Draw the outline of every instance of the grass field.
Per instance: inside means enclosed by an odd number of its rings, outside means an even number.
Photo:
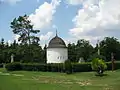
[[[93,72],[86,72],[76,73],[69,75],[64,74],[66,73],[47,72],[37,72],[21,71],[7,72],[6,70],[2,69],[0,69],[0,90],[120,90],[120,70],[117,70],[113,72],[110,71],[104,72],[108,75],[101,77],[95,76],[95,73]]]

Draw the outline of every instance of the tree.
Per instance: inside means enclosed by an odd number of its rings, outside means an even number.
[[[95,58],[97,58],[101,59],[106,60],[106,57],[102,55],[97,55],[99,54],[95,52],[91,54],[89,60],[90,61],[91,61]]]
[[[9,56],[10,58],[9,53],[9,46],[7,41],[6,44],[3,38],[2,37],[0,44],[0,63],[6,63],[10,61],[10,59]]]
[[[111,61],[111,53],[114,53],[115,57],[116,60],[120,60],[120,54],[119,56],[120,50],[120,43],[116,38],[112,37],[105,37],[104,40],[103,39],[100,43],[100,54],[106,57],[106,61]]]
[[[77,62],[76,57],[76,51],[75,48],[76,50],[76,45],[74,43],[70,44],[69,42],[68,47],[68,59],[72,62]]]
[[[43,56],[42,54],[43,58],[43,62],[46,63],[47,59],[46,56],[47,58],[47,46],[46,43],[42,51],[43,53],[42,52]]]
[[[11,23],[11,28],[14,30],[12,30],[14,34],[18,34],[20,37],[19,36],[18,41],[21,41],[21,44],[18,46],[21,46],[16,48],[18,49],[16,55],[19,55],[17,56],[21,57],[23,63],[24,62],[30,62],[34,61],[33,58],[34,58],[33,55],[34,50],[32,49],[34,45],[35,46],[39,46],[38,41],[39,43],[39,37],[38,37],[34,35],[40,32],[40,30],[35,30],[33,29],[33,25],[32,25],[30,20],[29,19],[27,15],[23,15],[25,16],[19,16],[19,17],[14,19]],[[20,54],[18,51],[22,52],[21,53],[21,56]]]
[[[4,39],[2,37],[0,44],[0,63],[2,63],[4,61],[5,57],[4,51],[5,45]]]
[[[9,45],[8,46],[8,42],[4,42],[4,39],[1,39],[0,44],[0,63],[10,63],[11,59],[11,55],[14,54],[14,62],[18,62],[29,63],[45,63],[46,59],[45,60],[46,55],[45,55],[46,53],[45,51],[46,45],[44,49],[42,49],[40,45],[38,44],[40,43],[32,43],[28,46],[27,44],[21,44],[23,43],[18,44],[14,39],[14,42]]]
[[[102,75],[105,69],[107,69],[107,66],[105,62],[104,61],[104,60],[98,58],[94,58],[92,61],[92,65],[91,63],[92,69],[96,71],[98,75]]]
[[[92,53],[93,52],[93,48],[91,44],[90,45],[89,41],[82,39],[77,41],[76,49],[77,55],[76,53],[76,58],[78,61],[80,57],[83,57],[85,61],[88,61],[88,59]]]
[[[13,33],[16,34],[20,35],[20,38],[19,36],[18,41],[20,41],[24,44],[29,43],[27,44],[31,44],[31,42],[35,42],[33,43],[40,41],[38,40],[40,39],[32,34],[37,34],[37,33],[41,31],[39,30],[35,30],[33,29],[33,25],[32,25],[30,20],[29,20],[27,15],[23,15],[25,16],[19,16],[16,20],[16,17],[11,23],[11,28],[13,29]]]

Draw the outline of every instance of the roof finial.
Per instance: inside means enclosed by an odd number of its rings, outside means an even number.
[[[56,36],[58,36],[57,33],[57,28],[56,31]]]

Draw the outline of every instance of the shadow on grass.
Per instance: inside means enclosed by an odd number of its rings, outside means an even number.
[[[108,74],[95,74],[95,76],[103,77],[104,76],[108,76]]]

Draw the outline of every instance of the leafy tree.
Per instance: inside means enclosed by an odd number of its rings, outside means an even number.
[[[31,50],[31,54],[32,58],[31,62],[38,62],[36,63],[40,62],[38,63],[44,63],[44,57],[43,59],[44,56],[43,51],[41,46],[33,44],[30,45]]]
[[[111,53],[114,53],[115,57],[116,60],[120,60],[120,54],[119,56],[120,50],[120,43],[116,38],[112,37],[105,37],[104,40],[103,39],[100,43],[100,51],[101,55],[105,56],[106,57],[106,61],[111,61]]]
[[[92,45],[90,45],[89,41],[82,39],[77,41],[76,49],[77,55],[76,56],[76,60],[79,60],[80,57],[83,57],[85,61],[88,61],[88,59],[92,53],[93,52],[93,48]]]
[[[106,60],[106,57],[102,55],[98,55],[98,53],[94,53],[90,55],[89,61],[91,61],[95,58],[97,58],[101,59]]]
[[[0,44],[0,63],[10,63],[12,53],[13,55],[14,53],[14,62],[18,62],[33,63],[45,63],[46,59],[45,60],[46,56],[45,47],[43,50],[41,47],[39,44],[40,43],[31,43],[28,47],[28,44],[18,44],[14,39],[14,42],[9,45],[8,46],[8,42],[4,42],[4,39],[1,39]]]
[[[17,55],[15,55],[15,59],[18,61],[25,62],[33,62],[37,59],[33,59],[37,56],[35,55],[38,55],[36,52],[40,53],[36,50],[40,50],[38,49],[39,45],[39,42],[38,44],[39,40],[39,37],[38,37],[34,35],[40,32],[40,30],[35,30],[33,29],[33,25],[32,25],[30,20],[29,20],[27,15],[23,15],[25,16],[19,16],[19,17],[14,19],[11,23],[11,28],[14,30],[12,30],[14,34],[18,34],[20,37],[19,36],[18,41],[21,41],[21,44],[20,45],[16,45],[16,42],[12,43],[14,44],[12,45],[11,46],[12,51]],[[20,58],[17,58],[18,57]]]
[[[4,39],[2,37],[0,44],[0,63],[4,63],[3,62],[5,58],[5,52],[4,54],[5,44]]]
[[[13,33],[16,34],[20,35],[20,38],[19,36],[18,41],[20,41],[24,44],[29,43],[27,44],[31,44],[32,41],[34,43],[39,41],[39,38],[33,35],[36,34],[41,31],[39,30],[35,30],[33,29],[33,25],[32,25],[30,20],[29,20],[27,15],[23,15],[25,16],[19,16],[16,20],[16,17],[11,23],[11,28],[13,29]]]
[[[76,57],[76,51],[75,48],[76,50],[76,45],[74,43],[70,44],[69,42],[68,47],[68,59],[72,62],[77,62]]]
[[[43,54],[42,52],[43,56],[42,54],[43,58],[43,62],[46,63],[47,59],[46,56],[47,58],[47,46],[46,43],[43,49]]]
[[[6,43],[2,37],[0,44],[0,63],[6,63],[10,61],[10,49],[7,41]]]
[[[94,58],[92,61],[92,65],[91,63],[92,69],[96,71],[98,75],[102,75],[105,69],[107,69],[107,66],[105,62],[104,61],[104,60],[98,58]]]

